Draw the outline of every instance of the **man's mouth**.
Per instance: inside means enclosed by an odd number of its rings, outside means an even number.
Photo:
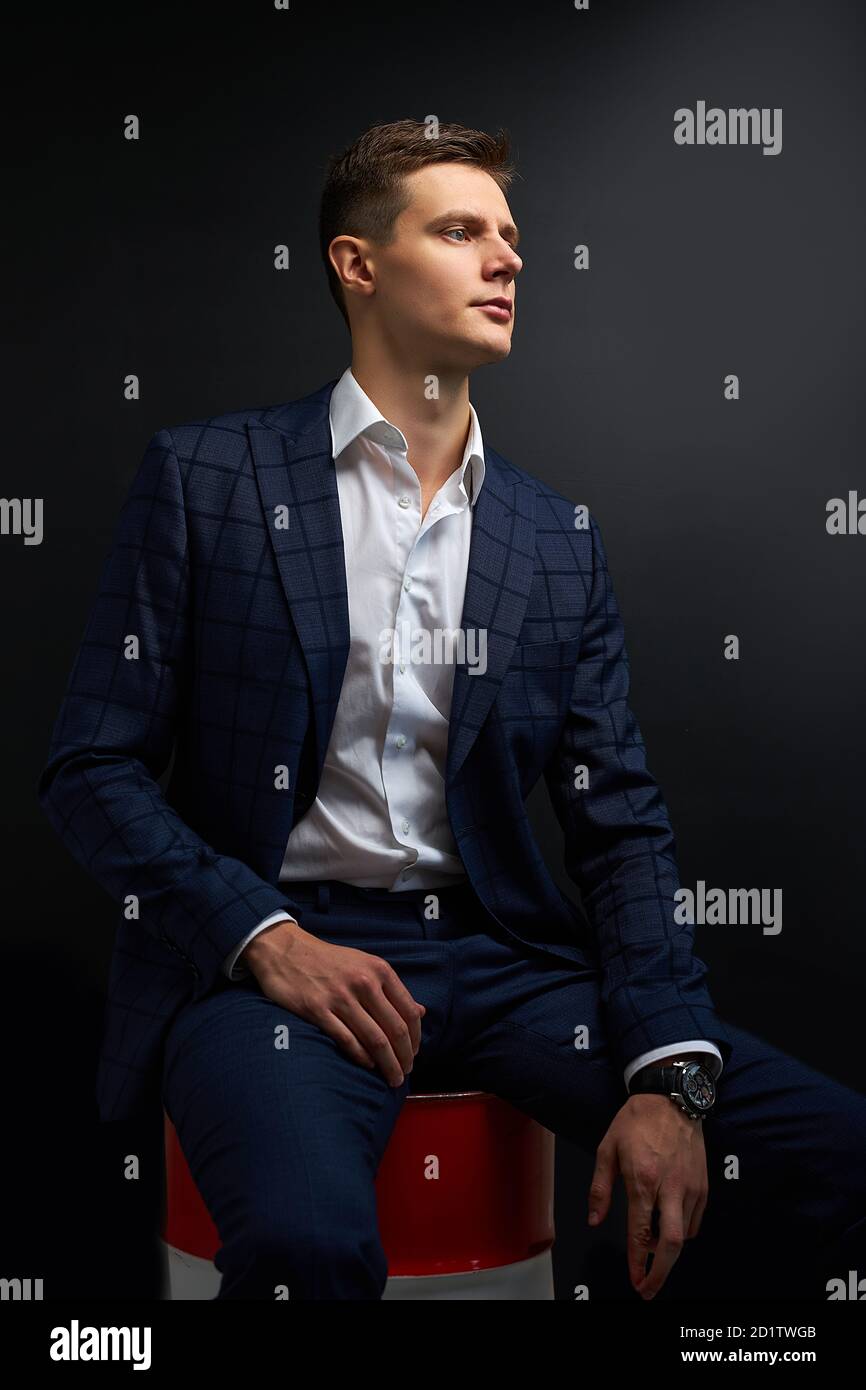
[[[473,307],[479,307],[498,320],[504,322],[508,321],[512,315],[512,301],[502,297],[498,297],[485,302],[477,304]]]

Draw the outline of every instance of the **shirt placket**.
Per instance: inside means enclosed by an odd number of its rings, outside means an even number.
[[[411,671],[412,638],[420,628],[418,607],[413,595],[412,566],[419,547],[434,524],[443,516],[457,509],[444,495],[434,498],[422,522],[420,483],[404,452],[388,450],[393,469],[393,502],[398,556],[404,560],[393,622],[394,636],[392,655],[392,703],[382,751],[382,780],[394,839],[413,857],[399,872],[393,886],[411,887],[423,865],[423,859],[413,836],[414,824],[413,807],[417,802],[413,763],[421,691],[414,689]]]

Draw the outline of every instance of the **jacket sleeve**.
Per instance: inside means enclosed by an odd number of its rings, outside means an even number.
[[[157,780],[169,763],[182,702],[189,697],[193,660],[190,553],[181,473],[171,434],[164,429],[152,436],[126,498],[57,717],[37,791],[44,814],[75,859],[147,931],[189,962],[198,978],[197,994],[212,986],[230,952],[267,913],[297,906],[240,860],[216,852],[177,813],[166,800]]]
[[[545,770],[545,778],[564,837],[564,861],[567,874],[578,887],[599,951],[601,990],[612,1044],[623,1068],[640,1054],[688,1038],[705,1038],[717,1044],[726,1063],[733,1044],[705,985],[706,966],[693,952],[694,926],[675,921],[679,883],[674,835],[660,790],[647,767],[646,752],[638,724],[629,704],[629,664],[622,623],[597,522],[590,516],[593,560],[585,625],[566,721],[556,750]],[[588,770],[587,787],[575,787],[576,769],[583,764]]]

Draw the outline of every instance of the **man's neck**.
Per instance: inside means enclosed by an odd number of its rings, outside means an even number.
[[[394,372],[360,358],[355,353],[351,365],[353,375],[362,389],[390,423],[400,429],[407,441],[409,462],[419,479],[422,489],[422,516],[436,492],[462,463],[471,424],[467,375],[436,379],[437,397],[430,400],[430,373]]]

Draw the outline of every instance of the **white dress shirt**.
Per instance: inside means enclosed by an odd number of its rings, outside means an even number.
[[[386,420],[347,367],[332,391],[329,419],[344,542],[351,646],[315,802],[289,833],[279,882],[328,879],[394,891],[447,886],[467,879],[447,817],[444,776],[455,661],[412,661],[413,641],[430,632],[456,633],[461,627],[474,506],[485,476],[483,440],[476,412],[470,402],[470,425],[462,463],[439,488],[422,519],[421,483],[408,459],[408,445],[401,431]],[[624,1071],[625,1083],[641,1065],[669,1054],[702,1050],[721,1075],[722,1056],[711,1042],[699,1039],[666,1045],[633,1058]],[[226,958],[223,971],[234,981],[250,972],[237,958],[255,934],[279,920],[297,921],[280,909],[261,921]]]

